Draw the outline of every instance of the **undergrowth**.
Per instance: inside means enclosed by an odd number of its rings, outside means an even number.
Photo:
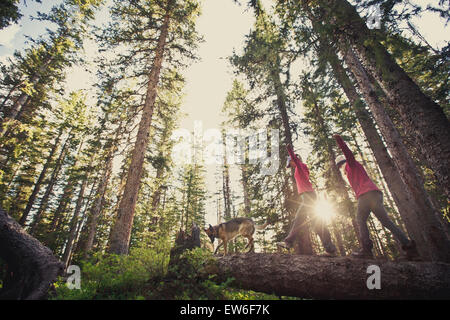
[[[67,286],[66,279],[60,278],[50,299],[59,300],[79,300],[112,299],[116,300],[133,299],[170,300],[174,299],[191,300],[212,300],[216,299],[231,300],[251,300],[278,299],[277,296],[250,291],[233,289],[230,285],[234,279],[229,277],[220,281],[214,276],[205,271],[206,266],[212,261],[213,257],[209,251],[199,248],[185,251],[176,262],[169,265],[169,248],[138,248],[131,250],[130,255],[124,256],[109,254],[98,254],[87,260],[80,262],[81,276],[81,289],[71,289]]]

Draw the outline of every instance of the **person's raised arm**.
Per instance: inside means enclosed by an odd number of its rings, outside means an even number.
[[[351,165],[356,162],[356,160],[352,152],[344,141],[340,135],[337,134],[333,136],[337,143],[340,148],[344,154],[345,157],[349,165]]]
[[[302,165],[303,163],[301,157],[296,155],[293,150],[291,144],[287,145],[287,150],[291,158],[294,162],[297,168],[301,178],[304,180],[309,180],[308,176],[307,176],[303,170],[303,166]]]
[[[296,155],[291,145],[289,143],[286,147],[291,159],[295,162],[296,166],[300,168],[301,167],[301,163],[303,163],[301,157]]]

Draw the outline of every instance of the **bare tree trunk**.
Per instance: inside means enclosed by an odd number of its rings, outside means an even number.
[[[132,226],[134,218],[135,207],[137,200],[144,160],[145,151],[147,147],[149,138],[149,132],[157,91],[157,86],[162,65],[165,48],[166,40],[168,33],[170,18],[169,12],[170,8],[166,12],[155,52],[155,56],[152,68],[150,72],[146,98],[134,148],[123,197],[122,197],[118,212],[118,216],[114,226],[111,232],[109,252],[117,254],[127,254],[128,252]]]
[[[55,258],[51,251],[37,240],[25,232],[17,222],[13,219],[0,207],[0,257],[7,265],[7,275],[3,282],[3,287],[0,292],[0,299],[9,299],[13,300],[22,299],[44,299],[47,295],[48,290],[50,286],[63,271],[62,263]]]

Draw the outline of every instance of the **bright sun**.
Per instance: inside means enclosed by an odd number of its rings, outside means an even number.
[[[318,198],[315,204],[315,215],[326,222],[330,222],[334,217],[336,215],[335,210],[333,206],[328,200],[323,198]]]

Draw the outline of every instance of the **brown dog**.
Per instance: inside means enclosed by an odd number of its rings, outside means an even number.
[[[262,230],[266,228],[269,223],[266,223],[262,225],[255,225],[252,219],[248,218],[241,217],[239,218],[235,218],[228,221],[215,226],[209,225],[209,228],[205,229],[204,230],[209,237],[213,244],[216,237],[222,241],[215,250],[215,254],[216,254],[220,246],[224,245],[224,255],[228,254],[227,253],[227,242],[231,240],[240,235],[248,239],[249,242],[245,248],[246,249],[250,246],[249,252],[254,250],[254,244],[253,235],[256,230]]]

